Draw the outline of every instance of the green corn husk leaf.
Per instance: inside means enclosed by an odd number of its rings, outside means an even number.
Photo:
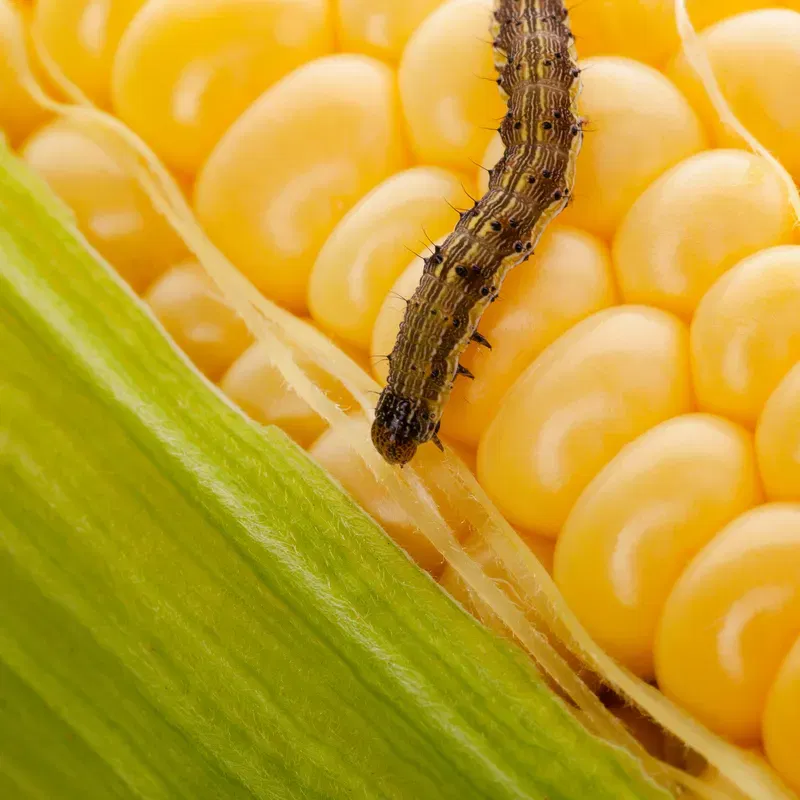
[[[545,685],[523,653],[484,629],[441,592],[313,462],[277,429],[258,429],[227,404],[175,351],[142,306],[76,235],[67,212],[4,148],[0,148],[0,657],[0,796],[4,798],[414,798],[535,798],[588,800],[667,797],[629,756],[590,736]]]

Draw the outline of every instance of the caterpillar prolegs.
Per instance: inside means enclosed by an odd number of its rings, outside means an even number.
[[[441,447],[437,435],[442,414],[458,373],[471,377],[458,360],[471,340],[489,348],[489,343],[475,330],[484,311],[496,298],[507,272],[529,258],[544,228],[566,205],[573,182],[576,157],[583,137],[577,110],[579,73],[564,0],[498,0],[492,25],[499,88],[509,107],[499,129],[505,153],[491,172],[487,194],[462,215],[454,230],[425,262],[421,281],[409,302],[389,361],[388,381],[378,401],[371,435],[375,447],[388,462],[403,465],[412,459],[418,446],[431,440]]]

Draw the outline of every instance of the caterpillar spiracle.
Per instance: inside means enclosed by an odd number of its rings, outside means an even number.
[[[580,84],[574,45],[564,0],[498,0],[492,23],[497,80],[508,109],[499,129],[505,153],[491,172],[487,193],[470,209],[462,213],[452,233],[426,258],[421,282],[410,299],[389,361],[388,381],[378,401],[371,436],[376,449],[388,462],[403,465],[411,460],[420,444],[431,441],[441,448],[437,435],[441,417],[457,376],[473,377],[458,361],[471,340],[490,348],[489,342],[476,331],[480,318],[490,303],[494,301],[509,270],[528,259],[545,226],[566,206],[573,183],[575,164],[583,135],[576,105]]]

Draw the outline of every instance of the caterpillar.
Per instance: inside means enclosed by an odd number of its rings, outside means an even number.
[[[387,462],[402,465],[411,461],[419,445],[431,441],[441,449],[438,433],[443,412],[457,376],[474,377],[458,360],[470,341],[491,348],[490,343],[476,330],[480,319],[489,304],[496,300],[506,273],[529,258],[544,228],[566,205],[573,184],[576,158],[583,137],[576,105],[580,84],[573,39],[564,0],[498,0],[492,23],[497,82],[508,109],[499,129],[505,153],[490,173],[488,192],[471,208],[463,212],[453,231],[425,261],[421,281],[408,303],[389,361],[388,381],[379,398],[372,427],[372,443]]]

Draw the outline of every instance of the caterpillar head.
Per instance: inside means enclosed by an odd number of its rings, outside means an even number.
[[[412,400],[396,394],[387,388],[382,393],[377,405],[375,419],[371,431],[373,444],[384,459],[390,463],[404,465],[412,459],[419,445],[428,441],[435,436],[437,426],[425,402],[420,400]]]

